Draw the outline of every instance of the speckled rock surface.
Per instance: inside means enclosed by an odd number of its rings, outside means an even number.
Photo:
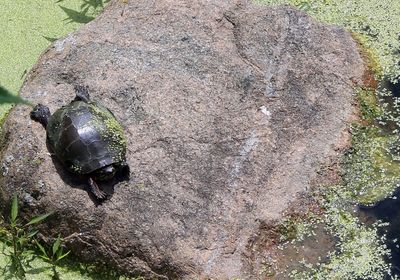
[[[84,260],[101,260],[123,271],[142,274],[148,278],[195,279],[210,277],[214,279],[262,279],[251,253],[251,242],[260,232],[260,226],[280,219],[287,208],[301,192],[306,192],[316,180],[320,165],[336,157],[347,140],[346,133],[349,122],[354,115],[352,87],[362,79],[363,65],[355,42],[343,29],[318,23],[301,12],[289,7],[263,7],[239,1],[128,0],[112,2],[102,15],[76,32],[54,43],[42,56],[28,77],[21,94],[32,101],[47,104],[53,112],[73,99],[75,84],[89,86],[92,97],[112,110],[124,127],[128,140],[127,160],[131,170],[130,180],[118,182],[108,189],[113,194],[111,199],[97,206],[85,190],[85,182],[67,173],[47,149],[44,128],[29,119],[29,107],[15,107],[5,124],[8,142],[2,153],[0,186],[0,197],[4,212],[15,190],[20,193],[25,215],[56,211],[41,230],[48,236],[63,234],[67,246]]]

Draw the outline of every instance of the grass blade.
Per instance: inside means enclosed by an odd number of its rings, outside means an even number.
[[[61,245],[61,240],[60,236],[58,236],[52,247],[53,256],[56,256],[56,254],[59,249],[60,243]]]
[[[12,202],[11,213],[11,223],[14,224],[16,223],[16,221],[18,214],[18,198],[17,194],[14,194]]]
[[[45,258],[49,259],[47,255],[47,253],[43,246],[36,240],[35,241],[36,243],[38,248],[39,248],[43,255],[42,257]]]
[[[5,87],[0,86],[0,104],[10,103],[15,104],[23,104],[33,106],[31,102],[28,101],[17,95],[12,94],[11,92],[4,88]]]
[[[36,235],[36,234],[40,231],[36,230],[31,232],[27,235],[28,239],[29,239]]]
[[[69,255],[70,251],[68,251],[68,252],[58,257],[57,256],[57,261],[58,261],[64,258],[68,255]]]
[[[52,214],[53,213],[49,213],[47,214],[41,215],[34,218],[29,222],[24,226],[28,226],[31,225],[36,224],[42,221]]]

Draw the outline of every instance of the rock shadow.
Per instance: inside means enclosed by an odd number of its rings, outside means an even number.
[[[112,199],[114,192],[115,186],[120,183],[124,181],[129,181],[130,177],[130,173],[129,166],[125,166],[118,170],[113,178],[109,180],[105,181],[96,181],[100,189],[104,191],[107,195],[107,199],[101,200],[97,199],[90,190],[88,183],[89,175],[81,175],[75,174],[69,171],[58,158],[53,151],[51,146],[47,140],[46,145],[49,152],[51,154],[51,158],[57,172],[64,183],[74,188],[78,189],[85,190],[90,198],[96,206],[101,204],[106,201]]]

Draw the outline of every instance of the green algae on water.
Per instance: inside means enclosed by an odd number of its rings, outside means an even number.
[[[83,24],[76,17],[83,14],[92,18],[100,12],[108,0],[91,1],[79,0],[63,0],[59,1],[49,0],[33,0],[27,1],[1,0],[0,27],[0,84],[14,93],[18,93],[26,75],[35,63],[43,51],[49,46],[52,41],[65,36]],[[1,121],[12,106],[10,105],[0,105],[0,119]],[[71,14],[74,12],[75,17]],[[66,13],[68,10],[70,14]]]
[[[326,213],[320,218],[332,236],[338,239],[335,250],[328,255],[328,261],[315,264],[304,263],[304,269],[291,272],[291,279],[370,279],[381,280],[389,276],[390,265],[384,261],[390,253],[385,244],[385,237],[379,237],[378,230],[380,226],[376,224],[370,227],[361,224],[353,214],[356,204],[372,204],[388,196],[393,192],[400,180],[400,148],[395,150],[400,141],[395,134],[400,127],[400,101],[395,101],[388,105],[384,103],[385,89],[377,90],[378,80],[386,79],[393,82],[397,81],[400,76],[400,40],[398,40],[398,31],[400,27],[400,2],[396,0],[364,0],[360,1],[340,0],[319,1],[315,0],[259,0],[255,2],[273,5],[280,4],[290,4],[299,8],[318,20],[332,24],[336,24],[348,29],[361,47],[360,50],[368,68],[367,76],[363,79],[367,87],[356,89],[361,118],[360,122],[351,126],[352,146],[346,153],[341,163],[343,183],[338,186],[327,186],[322,189],[324,196],[321,203]],[[381,126],[388,124],[394,126],[391,132]],[[395,108],[396,112],[388,110]]]
[[[368,40],[363,41],[365,48],[373,50],[377,57],[384,76],[388,77],[393,81],[397,80],[400,75],[400,65],[398,62],[400,58],[400,40],[398,40],[398,33],[400,29],[400,1],[396,0],[318,0],[256,0],[253,2],[271,5],[290,4],[307,12],[309,15],[322,22],[339,25],[349,30],[360,34]]]
[[[380,128],[373,126],[353,125],[351,130],[352,132],[352,147],[343,158],[343,178],[349,192],[347,199],[351,199],[352,201],[366,205],[370,205],[391,195],[400,181],[400,162],[394,161],[389,148],[391,144],[397,137],[393,135],[385,135]]]
[[[324,194],[324,198],[325,214],[323,218],[328,232],[338,240],[335,245],[336,249],[328,254],[329,261],[313,265],[303,262],[304,270],[292,270],[290,274],[292,279],[301,280],[307,279],[324,280],[328,279],[337,280],[345,279],[348,280],[369,279],[380,280],[387,276],[390,269],[390,264],[386,263],[384,258],[389,256],[390,253],[385,244],[385,238],[378,235],[378,230],[381,225],[376,224],[371,227],[366,227],[360,223],[356,217],[351,212],[352,204],[346,202],[342,195],[346,193],[348,187],[340,186],[331,186]]]

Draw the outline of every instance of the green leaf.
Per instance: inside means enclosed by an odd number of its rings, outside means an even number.
[[[40,255],[39,257],[46,261],[51,262],[51,259],[50,258],[46,256]]]
[[[64,258],[68,255],[70,255],[68,254],[72,251],[68,251],[68,252],[58,257],[57,256],[57,261],[58,261]]]
[[[12,245],[12,240],[11,239],[7,239],[2,241],[6,244],[5,245],[9,246]]]
[[[43,253],[42,258],[45,258],[49,260],[48,255],[47,257],[47,253],[43,246],[36,240],[35,241],[38,247],[42,253],[42,255]]]
[[[13,197],[11,211],[11,220],[12,224],[15,224],[18,214],[18,197],[16,193]]]
[[[56,256],[56,254],[60,247],[61,241],[60,235],[59,235],[56,240],[53,244],[52,248],[53,256]]]
[[[37,230],[30,232],[27,236],[29,239],[36,235],[39,231]]]
[[[57,249],[56,256],[56,260],[60,259],[59,258],[63,253],[63,249],[61,246],[58,251]]]
[[[0,86],[0,104],[10,103],[17,104],[23,104],[33,106],[31,102],[28,101],[17,95],[12,94],[11,92],[4,88],[5,87]]]
[[[28,226],[31,225],[36,224],[42,221],[52,214],[53,213],[49,213],[47,214],[41,215],[34,218],[29,222],[24,226]]]
[[[27,249],[23,249],[23,252],[22,250],[21,255],[26,256],[32,256],[33,258],[35,251]]]
[[[22,247],[24,244],[25,243],[29,240],[25,237],[20,237],[17,239],[17,243],[21,245]]]

